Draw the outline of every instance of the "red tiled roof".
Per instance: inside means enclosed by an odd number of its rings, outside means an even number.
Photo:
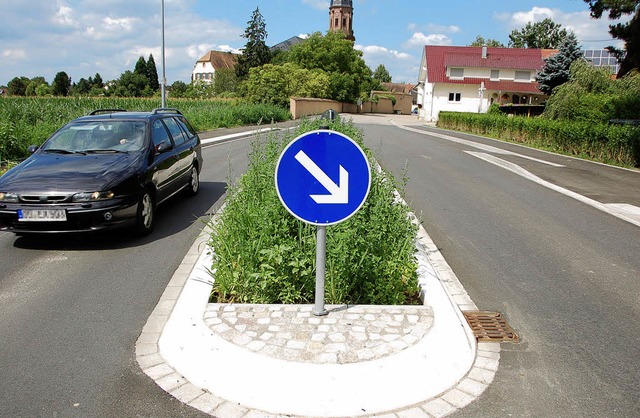
[[[487,48],[487,58],[482,58],[482,47],[434,46],[427,45],[425,49],[427,79],[429,83],[479,84],[483,80],[487,88],[502,90],[511,90],[511,86],[518,91],[537,92],[537,83],[520,83],[508,81],[492,81],[466,78],[462,80],[451,80],[446,75],[446,67],[528,70],[537,71],[544,66],[544,58],[557,51],[536,49]]]

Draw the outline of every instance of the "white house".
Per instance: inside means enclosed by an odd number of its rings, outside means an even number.
[[[235,66],[237,55],[229,52],[215,51],[211,50],[196,62],[193,69],[191,78],[192,82],[199,81],[203,81],[207,83],[212,83],[214,78],[215,71],[219,69],[233,68]]]
[[[491,104],[495,102],[502,104],[541,104],[547,99],[538,88],[538,84],[535,80],[535,75],[544,65],[544,58],[554,54],[556,50],[443,46],[425,46],[422,58],[418,80],[418,94],[417,101],[420,118],[429,121],[436,121],[440,111],[476,112],[481,113],[486,112]]]

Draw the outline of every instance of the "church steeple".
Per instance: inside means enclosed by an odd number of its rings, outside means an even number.
[[[352,0],[332,0],[329,13],[330,15],[330,21],[329,30],[335,32],[339,31],[344,32],[348,40],[355,41],[353,30],[353,4]]]

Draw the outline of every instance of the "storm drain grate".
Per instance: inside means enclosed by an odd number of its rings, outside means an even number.
[[[478,311],[465,311],[463,313],[478,342],[519,342],[519,337],[511,327],[507,323],[500,313],[496,312]]]

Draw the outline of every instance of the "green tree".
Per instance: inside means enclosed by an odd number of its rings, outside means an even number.
[[[177,80],[179,81],[176,81],[170,86],[169,91],[171,96],[176,98],[180,98],[185,97],[185,93],[187,92],[187,85],[185,82],[181,81]]]
[[[528,22],[527,25],[519,30],[513,30],[509,36],[509,47],[516,48],[529,48],[552,49],[558,48],[563,39],[567,36],[567,30],[560,25],[546,17],[543,21],[534,23]]]
[[[270,62],[272,57],[270,49],[266,44],[266,39],[268,35],[266,29],[266,23],[258,8],[252,14],[251,20],[247,22],[247,27],[242,37],[247,39],[245,46],[242,50],[242,54],[238,58],[235,68],[236,74],[240,79],[245,79],[248,77],[250,68],[259,67]]]
[[[21,77],[15,77],[11,80],[9,82],[7,86],[8,94],[16,96],[25,96],[27,87],[31,80],[28,78],[23,76]]]
[[[611,79],[609,71],[602,67],[595,67],[586,61],[580,59],[571,64],[569,81],[559,86],[554,90],[545,107],[544,116],[548,118],[584,121],[592,123],[606,123],[611,119],[636,119],[638,114],[636,110],[640,108],[640,74],[630,75],[615,80]]]
[[[25,91],[25,95],[30,96],[36,96],[37,94],[37,87],[42,84],[48,84],[45,79],[44,77],[40,76],[39,77],[35,77],[31,79],[27,86]]]
[[[544,67],[540,70],[536,76],[536,80],[539,84],[539,89],[545,94],[550,95],[554,88],[565,83],[569,80],[571,64],[576,60],[581,58],[583,55],[574,32],[570,32],[561,43],[558,53],[546,59]]]
[[[381,64],[374,70],[373,75],[373,79],[377,80],[381,83],[386,82],[391,82],[392,78],[390,74],[386,68],[383,64]]]
[[[215,71],[214,76],[213,82],[214,92],[217,96],[223,93],[232,93],[236,92],[238,85],[238,79],[234,69],[232,68],[222,68]]]
[[[330,78],[324,71],[317,69],[303,69],[292,63],[286,63],[281,65],[267,64],[261,67],[252,68],[249,77],[245,83],[248,100],[255,103],[263,103],[274,104],[283,107],[289,107],[290,96],[324,98],[330,98]]]
[[[145,90],[148,86],[148,82],[146,74],[135,73],[128,70],[127,69],[116,82],[114,95],[121,97],[141,97],[145,95]]]
[[[477,47],[484,46],[500,48],[505,48],[505,45],[501,42],[494,39],[486,39],[486,40],[480,35],[478,35],[475,39],[469,46],[473,46]]]
[[[92,80],[90,79],[92,82],[92,87],[101,89],[104,87],[104,83],[102,78],[99,73],[96,73]]]
[[[618,59],[621,63],[620,69],[617,77],[621,77],[635,69],[640,70],[640,0],[584,0],[589,6],[592,18],[600,19],[606,11],[610,19],[617,19],[625,15],[634,15],[628,22],[609,25],[609,33],[615,38],[624,41],[625,45],[624,50],[611,46],[607,47]]]
[[[134,67],[134,74],[136,74],[143,75],[146,79],[147,77],[147,65],[146,61],[143,56],[140,56]]]
[[[340,101],[354,101],[364,93],[368,95],[373,84],[371,71],[362,58],[363,55],[361,51],[354,49],[353,42],[346,39],[344,34],[340,32],[328,32],[324,37],[321,33],[316,32],[303,42],[292,47],[287,56],[287,60],[301,68],[312,70],[322,70],[330,76],[330,98]]]
[[[52,90],[51,86],[47,83],[42,83],[44,84],[39,84],[36,88],[36,95],[39,97],[43,97],[52,95]]]
[[[160,90],[160,85],[156,66],[155,61],[151,53],[146,64],[146,74],[148,81],[149,86],[154,92]]]
[[[71,79],[66,72],[62,71],[63,72],[58,72],[54,78],[52,85],[52,91],[53,95],[66,97],[69,93],[71,86]]]
[[[73,90],[74,94],[84,95],[88,95],[90,92],[92,88],[92,84],[89,80],[82,78],[77,82],[79,83],[75,84]]]

